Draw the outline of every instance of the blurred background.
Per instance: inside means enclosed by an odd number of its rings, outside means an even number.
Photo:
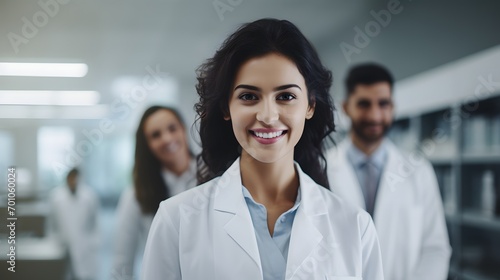
[[[197,100],[195,70],[206,59],[212,56],[225,38],[241,24],[265,17],[271,17],[290,20],[299,27],[317,49],[324,64],[333,71],[334,83],[331,93],[339,109],[344,95],[342,82],[349,65],[370,61],[386,65],[396,77],[395,99],[396,119],[390,135],[397,145],[409,152],[422,150],[433,164],[439,180],[453,252],[450,268],[450,279],[500,279],[500,38],[498,34],[500,1],[468,1],[325,1],[275,0],[271,1],[229,0],[159,0],[129,1],[64,0],[16,1],[0,0],[0,186],[7,186],[7,169],[15,165],[17,173],[16,203],[17,279],[61,279],[67,258],[66,252],[46,236],[49,195],[54,188],[65,183],[67,172],[74,166],[80,167],[82,179],[99,197],[99,279],[110,279],[111,254],[115,225],[115,210],[121,192],[131,185],[135,134],[141,114],[153,103],[178,107],[189,127],[191,147],[197,154],[200,150],[192,124],[195,118],[193,106]],[[1,225],[0,259],[2,263],[1,279],[13,279],[5,264],[9,231]],[[7,187],[0,188],[1,222],[6,221],[8,197]],[[335,138],[341,140],[350,125],[340,110],[336,114],[340,129]],[[388,5],[396,5],[398,10],[386,19],[378,17],[380,10],[388,10]],[[443,141],[434,141],[436,131],[445,136]],[[25,70],[14,63],[33,63]]]

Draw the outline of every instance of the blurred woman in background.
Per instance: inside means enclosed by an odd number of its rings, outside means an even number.
[[[121,196],[117,209],[117,222],[112,274],[112,279],[134,279],[134,266],[136,266],[136,256],[141,257],[150,226],[161,201],[180,193],[196,185],[196,163],[193,155],[188,146],[186,128],[178,112],[172,108],[160,106],[153,106],[146,110],[141,119],[136,135],[135,161],[133,171],[134,188],[127,189]]]

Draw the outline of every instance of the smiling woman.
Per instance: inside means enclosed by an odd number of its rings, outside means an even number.
[[[198,178],[199,182],[205,182],[223,173],[227,168],[240,154],[241,147],[233,130],[233,122],[226,121],[229,116],[229,100],[236,97],[235,92],[240,93],[244,89],[263,92],[265,83],[269,84],[272,78],[280,78],[281,83],[276,82],[274,86],[281,99],[292,98],[293,94],[303,93],[298,100],[306,102],[314,112],[314,117],[307,121],[300,135],[305,135],[296,144],[292,158],[299,163],[306,173],[322,186],[328,188],[328,181],[325,175],[326,166],[322,151],[323,139],[330,138],[330,134],[335,128],[333,117],[333,103],[328,92],[332,82],[331,72],[324,68],[314,48],[295,26],[288,22],[289,26],[284,21],[279,24],[268,24],[263,19],[240,29],[230,36],[212,58],[198,68],[198,82],[197,88],[201,100],[195,105],[199,116],[200,134],[202,142],[202,157],[206,165],[199,171]],[[247,76],[243,85],[241,79]],[[221,133],[213,134],[214,129]],[[249,71],[253,78],[249,80]],[[287,111],[294,111],[288,106]],[[251,98],[244,95],[244,99]]]
[[[232,120],[232,125],[235,136],[242,149],[242,158],[249,156],[263,162],[273,162],[286,156],[290,157],[290,162],[293,162],[293,151],[300,138],[304,129],[305,121],[311,118],[314,112],[314,104],[309,105],[308,94],[304,79],[293,62],[282,55],[273,53],[249,60],[242,65],[235,79],[235,88],[231,95],[229,102],[229,114],[224,117],[225,120]]]
[[[114,279],[134,279],[134,266],[136,255],[141,255],[153,217],[156,212],[161,201],[177,194],[196,185],[196,164],[188,146],[185,126],[178,112],[173,108],[158,106],[153,106],[146,110],[141,119],[136,135],[136,141],[135,160],[133,174],[134,188],[130,188],[122,194],[117,211],[117,227],[114,248],[114,257],[112,273]]]
[[[142,279],[264,279],[383,279],[378,240],[371,218],[367,213],[346,203],[329,191],[322,145],[334,128],[332,101],[328,91],[331,85],[331,73],[323,67],[312,45],[293,24],[285,20],[263,19],[244,25],[227,39],[213,57],[199,68],[197,89],[201,100],[196,104],[203,151],[199,162],[205,164],[199,170],[199,181],[206,183],[161,203],[150,230],[143,261]]]

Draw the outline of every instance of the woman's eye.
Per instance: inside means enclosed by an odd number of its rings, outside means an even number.
[[[245,101],[256,100],[257,100],[257,97],[253,94],[248,93],[244,93],[240,95],[239,96],[238,98]]]
[[[177,131],[177,126],[175,125],[172,125],[168,126],[168,131],[171,133],[173,133]]]
[[[159,138],[161,134],[159,131],[156,131],[152,133],[150,137],[153,139]]]
[[[295,99],[295,96],[289,93],[285,93],[280,95],[279,95],[277,99],[280,100],[288,101],[291,100]]]

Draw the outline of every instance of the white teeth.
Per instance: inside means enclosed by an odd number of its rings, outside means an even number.
[[[166,147],[167,152],[171,152],[170,153],[177,151],[179,149],[179,145],[176,143],[172,144],[171,144]]]
[[[258,132],[254,132],[257,137],[262,138],[268,139],[273,138],[275,138],[281,136],[283,133],[283,131],[276,131],[278,132],[264,133]]]

